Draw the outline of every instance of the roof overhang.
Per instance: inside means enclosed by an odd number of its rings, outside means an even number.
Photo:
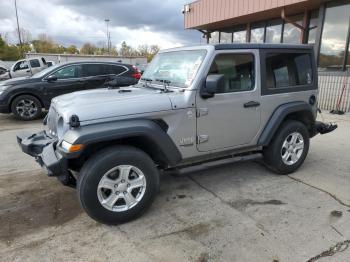
[[[244,24],[250,22],[255,22],[282,17],[281,16],[281,11],[284,7],[286,15],[291,15],[305,12],[305,11],[318,8],[325,0],[286,0],[282,1],[260,0],[199,0],[189,4],[184,10],[184,23],[185,29],[214,30],[230,27],[240,24]]]

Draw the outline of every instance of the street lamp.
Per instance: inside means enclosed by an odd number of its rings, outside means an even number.
[[[107,40],[107,49],[109,55],[110,52],[110,42],[109,27],[109,23],[110,21],[107,17],[105,20],[106,24],[106,28]]]

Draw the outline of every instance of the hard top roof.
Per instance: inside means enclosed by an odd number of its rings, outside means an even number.
[[[272,44],[260,43],[262,44],[256,43],[233,43],[231,44],[213,44],[216,50],[240,49],[304,49],[308,50],[313,49],[313,45],[305,44]]]

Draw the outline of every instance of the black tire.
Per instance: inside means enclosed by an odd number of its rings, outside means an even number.
[[[13,100],[11,104],[11,111],[15,116],[16,118],[21,120],[28,121],[36,119],[41,117],[42,115],[42,105],[40,101],[35,97],[30,95],[20,95]]]
[[[276,133],[273,139],[267,147],[263,149],[264,160],[268,167],[277,173],[286,175],[291,173],[297,170],[303,163],[307,155],[309,148],[309,133],[306,127],[302,122],[293,120],[288,120],[282,124]],[[293,133],[298,132],[302,137],[304,144],[303,150],[298,159],[295,163],[291,164],[286,164],[282,158],[282,153],[286,152],[285,147],[284,149],[283,144],[287,138],[290,138]]]
[[[82,168],[79,174],[77,185],[78,197],[82,207],[90,217],[97,221],[105,224],[114,225],[132,220],[143,214],[152,203],[159,189],[159,173],[152,159],[144,152],[136,148],[128,146],[114,146],[98,152],[87,161]],[[98,186],[103,176],[110,170],[120,165],[131,165],[141,170],[146,181],[146,186],[143,196],[136,205],[125,211],[118,211],[118,212],[109,210],[101,204],[97,192]]]

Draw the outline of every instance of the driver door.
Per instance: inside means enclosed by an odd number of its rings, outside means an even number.
[[[14,65],[13,70],[11,73],[11,77],[16,78],[14,77],[18,77],[31,76],[32,75],[27,61],[25,60],[23,60],[18,62]]]
[[[256,57],[258,57],[258,53],[250,52],[231,52],[224,51],[216,55],[212,63],[208,74],[220,74],[224,75],[225,83],[213,97],[205,99],[200,96],[198,91],[197,104],[197,149],[200,151],[223,150],[238,147],[248,146],[257,134],[260,126],[260,90],[257,85],[256,76]]]
[[[82,78],[82,66],[79,64],[75,64],[71,65],[68,65],[60,68],[51,74],[49,76],[54,75],[58,78],[56,81],[48,81],[45,85],[45,93],[48,100],[50,100],[55,97],[61,95],[81,90],[85,90],[84,89],[86,82],[84,78]]]

